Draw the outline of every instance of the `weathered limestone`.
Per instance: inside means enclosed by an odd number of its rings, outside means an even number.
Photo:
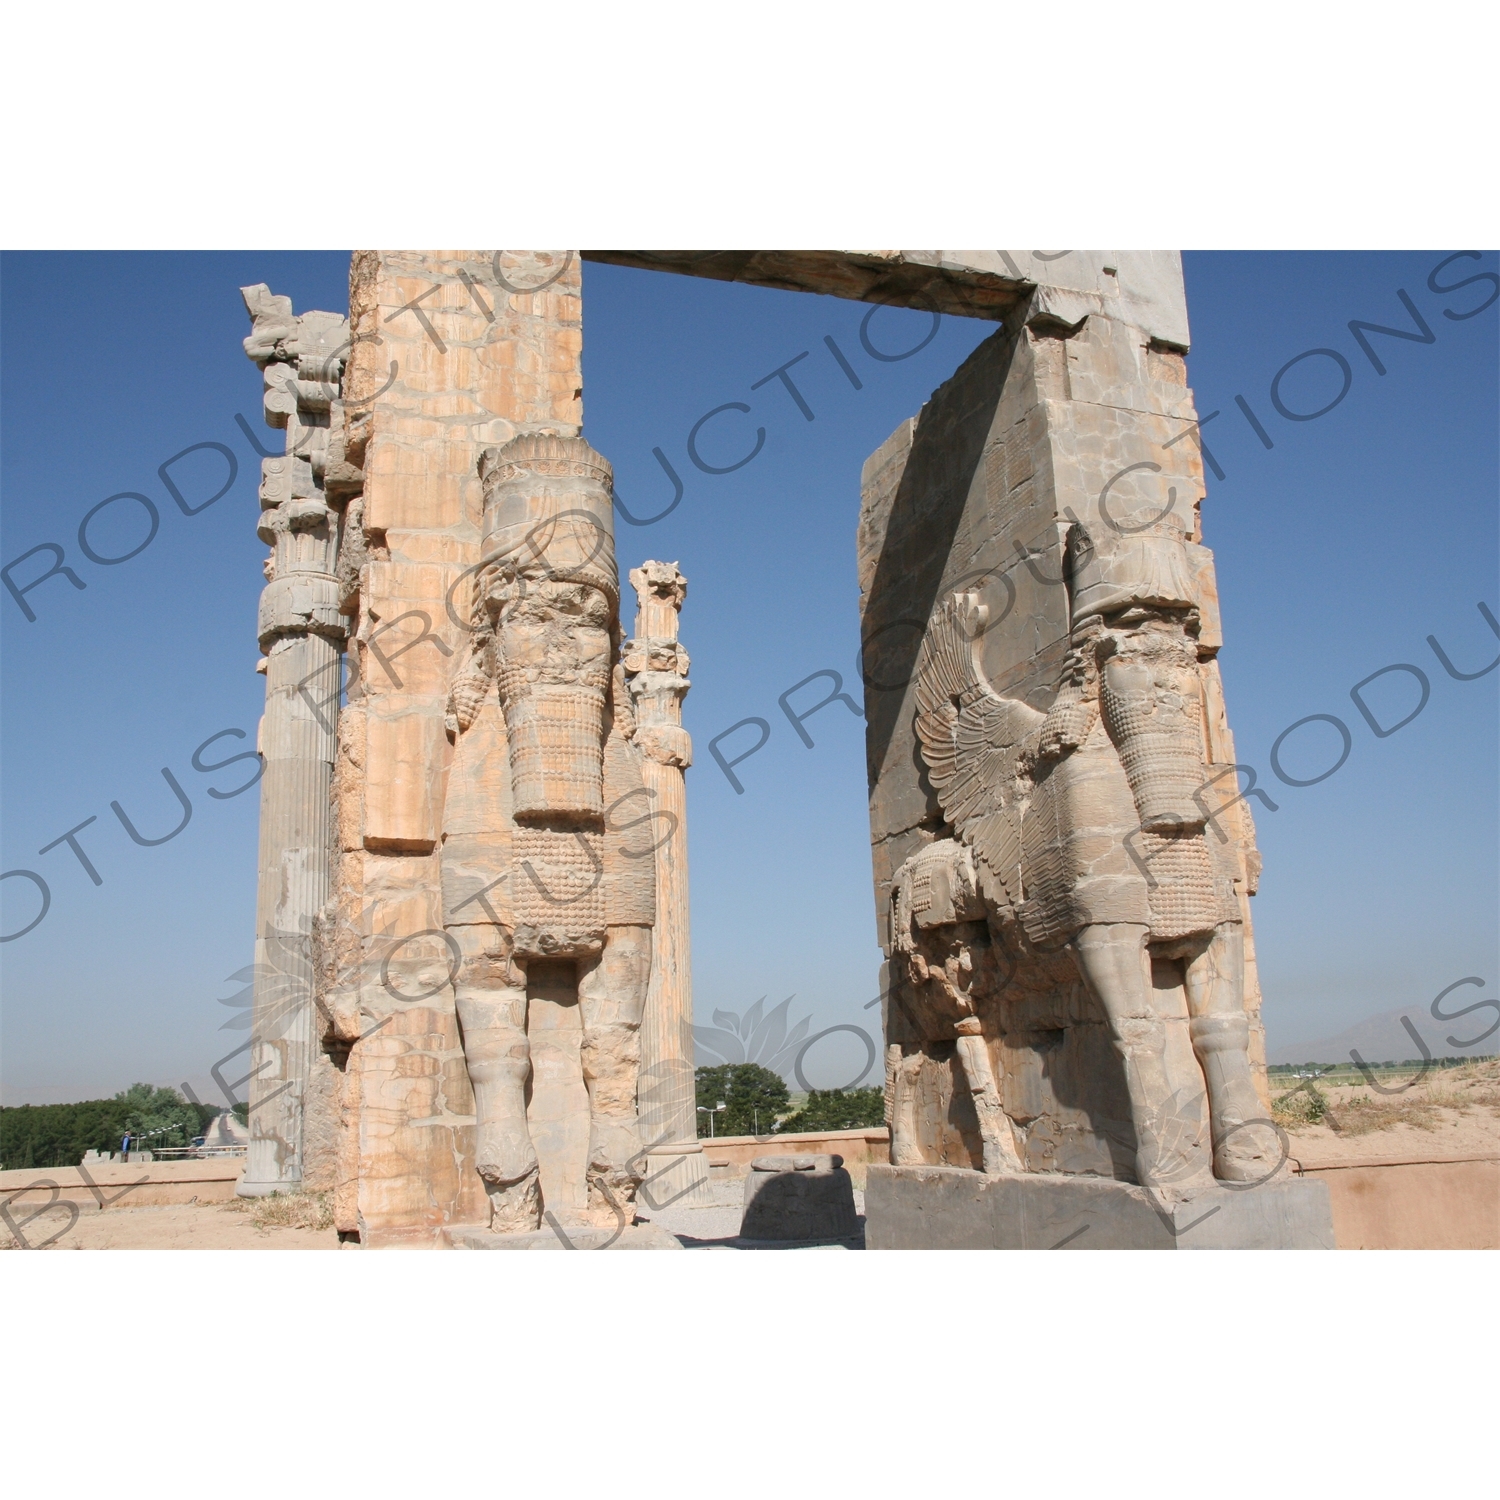
[[[641,752],[645,797],[633,808],[620,807],[617,820],[625,828],[640,828],[635,841],[654,851],[657,902],[651,980],[641,1038],[641,1128],[648,1153],[642,1195],[654,1207],[676,1202],[689,1206],[707,1201],[709,1170],[696,1136],[685,770],[692,762],[691,738],[681,725],[681,703],[689,689],[689,660],[678,639],[678,622],[688,585],[675,563],[647,562],[629,573],[638,601],[634,638],[626,644],[623,662],[638,724],[634,739]]]
[[[293,316],[291,301],[260,285],[241,289],[253,325],[244,349],[263,371],[266,423],[286,431],[285,455],[262,459],[260,538],[274,548],[266,563],[258,631],[267,686],[258,746],[263,760],[251,1050],[250,1147],[240,1195],[256,1196],[321,1182],[330,1163],[325,1149],[310,1163],[306,1111],[315,1068],[312,936],[314,919],[328,897],[333,834],[330,796],[345,623],[339,612],[335,575],[342,521],[325,492],[330,417],[348,347],[348,322],[340,315],[316,311]],[[324,1141],[315,1123],[311,1137]]]
[[[475,1168],[475,1100],[460,1033],[454,986],[458,976],[443,904],[442,828],[453,749],[445,727],[452,681],[469,642],[471,577],[480,565],[484,499],[478,460],[485,449],[542,428],[566,437],[579,431],[579,270],[572,254],[363,251],[350,264],[352,348],[334,439],[350,516],[339,566],[342,606],[351,623],[348,700],[340,725],[336,794],[340,853],[333,908],[325,926],[319,997],[325,1047],[338,1064],[342,1151],[335,1222],[367,1243],[435,1243],[446,1224],[480,1223],[488,1213],[484,1183]],[[504,749],[487,763],[481,786],[509,781]]]
[[[444,1243],[454,1249],[490,1251],[534,1251],[585,1250],[589,1251],[680,1250],[685,1248],[674,1235],[647,1222],[610,1229],[590,1226],[554,1227],[527,1233],[495,1234],[462,1227],[445,1231],[442,1237]]]
[[[1216,658],[1221,644],[1211,555],[1201,544],[1202,465],[1183,365],[1187,319],[1157,296],[1130,297],[1121,263],[1118,303],[1040,292],[867,462],[859,543],[873,843],[880,936],[887,955],[887,1102],[895,1167],[958,1166],[992,1177],[1069,1173],[1138,1183],[1166,1203],[1200,1198],[1220,1180],[1249,1186],[1283,1174],[1285,1150],[1255,1084],[1264,1062],[1247,926],[1260,861],[1236,777]]]

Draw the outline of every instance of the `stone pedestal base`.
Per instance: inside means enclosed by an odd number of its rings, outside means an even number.
[[[496,1234],[475,1226],[451,1226],[444,1231],[444,1237],[451,1248],[470,1250],[679,1250],[683,1248],[676,1237],[646,1222],[621,1229],[612,1228],[562,1226],[560,1232],[548,1227],[536,1232],[510,1235]]]
[[[866,1246],[872,1249],[1335,1249],[1328,1192],[1324,1183],[1286,1177],[1242,1190],[1220,1183],[1187,1203],[1168,1204],[1137,1186],[1101,1179],[1055,1175],[990,1176],[952,1167],[896,1167],[872,1164],[868,1169],[865,1199]]]
[[[745,1180],[740,1240],[754,1242],[838,1242],[857,1236],[859,1231],[851,1178],[843,1169],[841,1156],[825,1154],[771,1155],[755,1159]]]
[[[674,1145],[650,1153],[647,1158],[645,1178],[637,1192],[637,1200],[645,1211],[660,1211],[670,1206],[685,1208],[710,1206],[712,1200],[709,1193],[710,1174],[707,1159],[699,1145],[678,1146]]]
[[[302,1186],[300,1179],[288,1180],[284,1179],[251,1177],[247,1168],[246,1176],[242,1177],[235,1190],[235,1196],[249,1198],[301,1192]]]

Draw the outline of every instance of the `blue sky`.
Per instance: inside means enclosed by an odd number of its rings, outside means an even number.
[[[201,774],[193,752],[221,730],[254,731],[263,693],[253,629],[264,549],[254,536],[258,459],[235,414],[268,446],[237,286],[264,279],[301,309],[346,307],[347,255],[246,253],[7,255],[0,266],[0,563],[54,541],[86,588],[56,576],[26,595],[35,623],[0,591],[3,869],[36,869],[51,885],[52,908],[32,932],[0,949],[0,1071],[7,1103],[99,1096],[143,1078],[213,1092],[208,1069],[246,1035],[223,1030],[230,974],[250,961],[258,792],[216,799],[246,781],[246,762]],[[1210,475],[1205,537],[1216,553],[1227,643],[1221,659],[1237,747],[1278,809],[1254,805],[1266,872],[1254,912],[1271,1045],[1331,1034],[1371,1014],[1425,1002],[1465,974],[1497,984],[1497,681],[1448,677],[1425,639],[1435,635],[1459,670],[1476,671],[1500,652],[1477,602],[1496,613],[1497,305],[1478,309],[1500,280],[1439,292],[1497,265],[1432,253],[1187,254],[1192,383],[1221,480]],[[872,1027],[879,984],[868,857],[861,719],[837,702],[808,719],[809,750],[779,710],[778,695],[825,668],[859,701],[854,533],[860,464],[993,327],[945,317],[931,342],[907,359],[882,363],[861,348],[862,304],[586,265],[585,432],[614,461],[621,500],[635,517],[655,516],[673,496],[656,447],[684,481],[682,503],[655,525],[616,524],[621,570],[651,556],[679,562],[690,583],[682,633],[694,665],[684,718],[698,749],[688,784],[697,1019],[795,995],[792,1018]],[[1270,749],[1282,730],[1313,713],[1337,716],[1351,736],[1345,765],[1315,786],[1290,787],[1271,772]],[[155,537],[135,557],[109,567],[80,553],[78,523],[108,496],[145,495],[160,517]],[[1349,365],[1348,394],[1317,420],[1288,420],[1270,398],[1277,371],[1312,349],[1332,350]],[[1418,667],[1431,684],[1425,709],[1394,735],[1376,737],[1348,695],[1355,683],[1396,662]],[[223,497],[189,517],[157,471],[182,450],[211,442],[233,453],[238,473]],[[1345,384],[1337,358],[1317,354],[1287,370],[1276,393],[1288,412],[1313,412]],[[751,405],[702,437],[701,457],[722,466],[741,456],[732,421],[767,432],[759,455],[730,475],[706,475],[687,456],[687,435],[704,412],[734,400]],[[98,513],[86,535],[99,557],[124,555],[147,536],[146,507],[125,499]],[[773,725],[766,748],[737,767],[738,795],[707,753],[710,738],[752,714]],[[1340,731],[1315,721],[1284,742],[1282,770],[1307,781],[1333,763]],[[223,452],[202,447],[169,469],[189,508],[209,499],[229,475]],[[866,332],[886,352],[912,348],[930,331],[928,315],[880,309]],[[847,1082],[866,1049],[844,1032],[807,1059],[811,1082]],[[1387,373],[1377,375],[1349,320],[1412,328],[1403,290],[1436,336],[1431,344],[1368,336]],[[1397,671],[1365,690],[1384,725],[1416,706],[1417,678]],[[6,933],[36,916],[35,888],[17,878],[0,885]],[[163,766],[192,802],[192,820],[166,844],[138,847],[110,807],[117,800],[145,838],[166,835],[183,817]],[[780,383],[754,384],[805,350],[793,373],[815,418],[809,422]],[[77,837],[104,883],[94,884],[67,845],[37,852],[92,815]],[[201,756],[220,763],[252,742],[221,737]],[[855,389],[824,345],[831,335],[863,383]],[[11,575],[22,585],[51,565],[38,553]],[[1240,395],[1265,427],[1269,450],[1235,402]]]

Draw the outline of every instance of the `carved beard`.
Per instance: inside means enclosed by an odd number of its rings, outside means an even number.
[[[1168,629],[1152,628],[1108,638],[1105,649],[1112,651],[1103,665],[1100,700],[1106,727],[1118,750],[1145,832],[1201,830],[1208,815],[1197,799],[1207,777],[1203,751],[1202,690],[1193,646],[1176,626]]]
[[[612,609],[603,591],[584,583],[518,578],[504,593],[497,630],[499,691],[509,739],[515,816],[519,818],[602,817],[602,758],[605,705],[610,670]]]

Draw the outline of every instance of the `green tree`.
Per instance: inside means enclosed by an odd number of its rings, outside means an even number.
[[[758,1064],[743,1063],[698,1068],[695,1075],[698,1128],[699,1137],[730,1135],[770,1134],[774,1130],[777,1117],[789,1107],[789,1094],[786,1083],[779,1075]],[[702,1110],[713,1111],[713,1127]],[[726,1107],[721,1113],[716,1110],[722,1100]]]
[[[125,1126],[126,1108],[117,1098],[48,1105],[31,1105],[0,1108],[0,1164],[10,1167],[45,1169],[77,1165],[88,1150],[117,1151]]]
[[[877,1087],[850,1089],[812,1090],[800,1110],[780,1122],[778,1133],[825,1131],[876,1127],[884,1124],[884,1089]]]
[[[198,1111],[174,1089],[137,1083],[114,1097],[124,1109],[124,1128],[134,1137],[139,1137],[142,1149],[188,1146],[200,1131]]]

